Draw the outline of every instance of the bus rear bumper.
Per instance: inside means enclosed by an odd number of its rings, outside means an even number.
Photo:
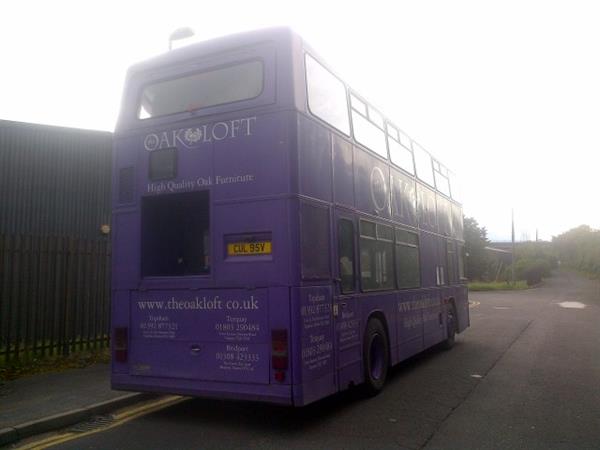
[[[112,374],[111,381],[111,389],[116,390],[170,394],[174,394],[186,396],[232,400],[254,401],[285,405],[292,405],[292,386],[284,384],[279,385],[271,384],[264,385],[223,382],[174,379],[132,376],[128,374]]]

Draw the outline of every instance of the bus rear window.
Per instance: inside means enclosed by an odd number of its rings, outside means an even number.
[[[209,274],[210,269],[209,199],[209,191],[199,191],[142,198],[142,273],[143,277],[156,276],[179,276]]]
[[[255,98],[261,94],[263,87],[263,62],[255,60],[200,73],[147,85],[143,90],[138,115],[138,119],[144,119],[162,116],[188,111],[193,111],[209,107]]]

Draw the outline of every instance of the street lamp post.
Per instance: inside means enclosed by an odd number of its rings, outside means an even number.
[[[179,40],[191,37],[194,35],[194,31],[189,27],[183,27],[177,29],[170,34],[169,39],[169,51],[172,50],[172,42],[176,40]]]

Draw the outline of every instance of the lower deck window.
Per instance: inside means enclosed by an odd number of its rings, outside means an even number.
[[[410,288],[420,287],[419,243],[418,234],[400,229],[396,229],[396,265],[398,284],[399,289]]]
[[[393,232],[391,227],[361,220],[360,255],[361,284],[363,291],[394,289],[395,285],[395,277],[393,263]]]
[[[355,279],[354,268],[354,226],[352,221],[346,219],[342,219],[338,221],[339,257],[340,286],[342,294],[354,292]]]
[[[203,191],[147,197],[142,198],[142,276],[179,276],[208,274],[210,269],[209,198],[208,191]]]

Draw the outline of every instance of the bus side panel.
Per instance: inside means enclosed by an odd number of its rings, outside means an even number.
[[[333,339],[332,292],[329,286],[292,287],[292,331],[293,377],[294,381],[293,394],[295,405],[305,405],[331,394],[337,392]]]
[[[114,230],[113,234],[112,255],[112,289],[135,289],[140,276],[140,263],[139,259],[140,249],[140,243],[139,234],[135,232],[140,228],[140,216],[138,210],[132,210],[125,212],[120,212],[114,213],[112,229]]]
[[[463,331],[470,326],[469,304],[468,301],[468,288],[464,285],[460,285],[455,288],[455,301],[457,317],[458,331],[459,333]]]
[[[290,306],[290,291],[289,287],[272,287],[268,288],[270,303],[268,322],[269,322],[269,328],[268,333],[272,333],[275,330],[286,330],[288,338],[288,367],[285,371],[285,378],[282,380],[275,380],[275,371],[271,363],[270,366],[270,385],[291,385],[293,382],[293,370],[292,372],[293,361],[289,356],[293,338],[290,320],[291,315]],[[291,400],[291,388],[290,390],[290,402]]]
[[[249,195],[254,197],[275,195],[287,193],[289,189],[288,168],[288,157],[290,145],[289,124],[288,113],[275,112],[259,115],[251,115],[233,120],[221,122],[229,126],[230,134],[234,132],[238,133],[235,138],[229,138],[218,141],[212,143],[212,159],[207,166],[214,167],[213,192],[214,201],[243,198]],[[202,166],[192,166],[196,172]],[[218,132],[222,132],[223,127],[217,127]],[[233,124],[239,126],[239,130],[235,129]]]
[[[215,278],[219,286],[234,285],[241,285],[247,287],[270,285],[285,285],[289,276],[289,267],[287,263],[289,256],[289,238],[288,229],[284,226],[287,212],[286,200],[271,200],[255,201],[246,200],[235,203],[221,204],[214,207],[215,248],[213,252],[215,264]],[[272,245],[272,253],[267,255],[245,256],[228,256],[227,243],[242,241],[255,235],[260,239],[271,241]]]
[[[369,152],[358,147],[354,147],[354,159],[356,206],[360,211],[386,218],[391,218],[389,203],[390,198],[389,193],[390,171],[388,164],[373,155]]]
[[[355,295],[347,295],[334,298],[334,308],[337,308],[338,313],[335,317],[335,324],[336,344],[335,349],[337,360],[338,382],[341,391],[353,385],[357,385],[363,382],[364,377],[362,359],[363,325],[360,314],[360,303],[359,298]]]
[[[422,294],[423,320],[423,328],[424,348],[428,348],[440,342],[446,338],[446,330],[444,316],[442,313],[442,297],[444,294],[444,290],[438,289],[429,289]]]
[[[392,169],[390,180],[392,201],[392,211],[393,219],[407,225],[417,227],[416,204],[416,184],[415,180],[404,174],[401,171]]]
[[[116,328],[127,329],[129,325],[129,308],[130,290],[112,290],[111,307],[111,329],[114,330]],[[127,361],[117,361],[117,358],[113,357],[111,361],[112,374],[127,374],[129,370],[129,366]],[[111,335],[111,348],[114,349],[114,344],[116,340],[114,335]],[[126,342],[126,346],[128,347],[130,343]]]
[[[299,193],[311,197],[319,199],[324,201],[331,202],[332,198],[331,187],[332,164],[331,153],[331,134],[327,129],[302,115],[298,115],[298,153],[299,175]]]
[[[397,339],[399,343],[398,352],[398,362],[406,359],[423,350],[423,310],[420,306],[419,298],[419,294],[411,291],[406,293],[401,293],[397,305]]]
[[[354,183],[353,160],[353,147],[349,142],[333,133],[333,161],[334,183],[334,201],[337,204],[353,207],[355,203],[354,196]]]

